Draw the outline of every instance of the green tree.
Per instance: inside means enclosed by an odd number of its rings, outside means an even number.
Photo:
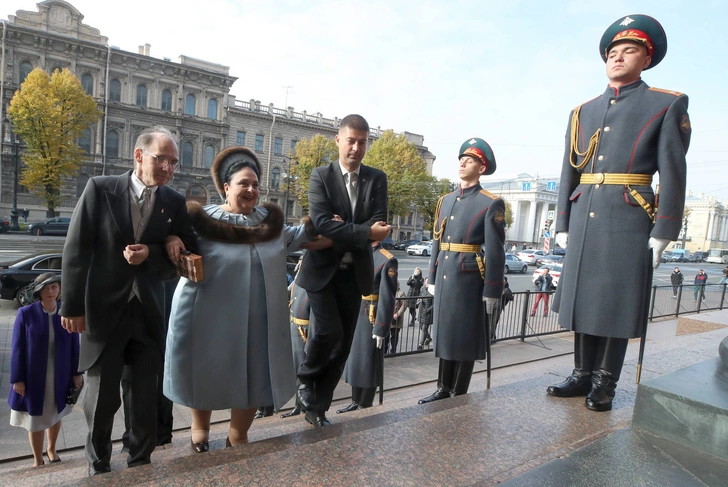
[[[328,164],[338,159],[338,147],[334,141],[318,134],[311,138],[298,141],[295,151],[295,155],[291,155],[295,162],[291,167],[291,174],[292,178],[289,189],[298,199],[303,210],[304,214],[308,213],[308,194],[310,175],[314,168]]]
[[[444,195],[452,191],[452,183],[447,179],[438,179],[435,177],[429,177],[429,181],[423,182],[416,192],[413,201],[417,208],[424,216],[424,228],[431,231],[433,226],[437,204],[440,198]]]
[[[392,222],[393,216],[406,216],[409,212],[409,208],[420,192],[429,193],[429,184],[431,178],[427,173],[426,164],[415,144],[407,140],[404,135],[397,135],[391,130],[387,130],[375,141],[371,145],[363,161],[364,164],[383,170],[387,174],[388,184],[388,202],[389,216],[388,221]]]
[[[56,207],[60,200],[60,190],[63,178],[77,174],[82,160],[83,151],[76,142],[86,128],[91,124],[97,122],[102,114],[93,98],[87,94],[78,78],[69,69],[57,70],[51,75],[37,67],[27,77],[11,100],[8,115],[14,126],[16,132],[24,141],[26,148],[23,153],[23,161],[27,167],[22,172],[21,183],[33,193],[42,197],[46,202],[48,216],[54,216]]]
[[[506,201],[505,202],[505,219],[506,229],[510,228],[513,223],[513,216],[512,207],[510,203]]]

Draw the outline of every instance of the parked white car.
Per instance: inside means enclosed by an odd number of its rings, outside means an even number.
[[[432,254],[432,241],[423,241],[417,244],[409,246],[406,250],[409,255],[416,255],[427,256]]]
[[[519,259],[526,263],[530,265],[536,265],[536,260],[540,257],[547,255],[543,250],[537,250],[529,249],[521,251],[516,254]]]

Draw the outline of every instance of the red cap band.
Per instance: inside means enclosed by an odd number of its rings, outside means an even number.
[[[480,160],[482,164],[486,166],[486,172],[488,167],[488,162],[486,157],[484,153],[479,149],[475,147],[468,147],[464,152],[465,155],[468,155],[473,156]]]
[[[639,30],[633,29],[627,29],[616,34],[612,40],[611,44],[617,41],[624,40],[631,40],[639,42],[646,46],[648,50],[648,55],[652,56],[654,51],[654,45],[652,39],[644,32]],[[606,54],[608,57],[608,51]]]

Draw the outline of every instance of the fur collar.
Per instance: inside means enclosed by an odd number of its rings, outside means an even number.
[[[283,215],[280,206],[265,202],[262,206],[268,210],[268,216],[258,225],[245,227],[215,220],[209,216],[198,202],[188,201],[187,206],[192,226],[199,236],[211,240],[230,243],[251,244],[273,240],[280,236],[283,226]]]
[[[187,207],[191,223],[198,236],[211,240],[229,243],[252,244],[269,241],[279,237],[283,229],[284,217],[280,206],[273,203],[265,203],[260,206],[268,210],[268,215],[259,225],[245,227],[215,220],[209,216],[198,202],[188,200]],[[315,235],[312,223],[309,215],[302,218],[301,223],[305,225],[308,236],[311,240]]]

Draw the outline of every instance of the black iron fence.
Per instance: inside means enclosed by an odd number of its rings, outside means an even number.
[[[550,307],[553,300],[553,292],[543,293],[544,297],[539,300],[537,308],[534,309],[539,293],[529,291],[513,293],[514,300],[502,307],[497,305],[495,314],[495,327],[491,330],[493,342],[505,340],[516,339],[523,340],[530,337],[559,333],[564,331],[557,323],[558,315],[551,311]],[[402,329],[390,333],[386,356],[392,356],[431,351],[431,340],[432,324],[422,324],[418,306],[414,322],[410,325],[410,315],[407,309]],[[415,298],[431,305],[433,297]],[[392,347],[391,337],[396,335],[396,347]],[[398,298],[398,303],[403,300],[408,301],[414,298]],[[477,301],[472,304],[477,307],[483,305]],[[457,314],[457,309],[453,309],[452,313]]]
[[[559,333],[565,330],[558,325],[558,314],[550,310],[554,292],[544,293],[549,299],[541,298],[537,304],[539,292],[526,291],[513,293],[514,300],[503,307],[498,306],[495,315],[495,326],[492,332],[492,342],[516,339],[522,340],[533,337]],[[674,286],[652,286],[649,319],[723,309],[726,305],[726,288],[728,284],[708,284],[701,286],[686,285]],[[432,351],[430,335],[433,325],[425,326],[420,323],[419,306],[416,317],[411,327],[409,311],[406,311],[403,327],[397,333],[396,347],[387,346],[385,356],[393,356]],[[417,298],[431,303],[433,297]],[[474,302],[473,306],[480,306],[480,302]],[[413,298],[398,298],[398,300],[408,300]],[[453,308],[452,313],[457,314],[458,310]]]
[[[684,314],[700,313],[701,311],[722,310],[726,305],[726,283],[721,284],[708,284],[696,286],[691,284],[684,284],[677,286],[652,286],[652,292],[649,317],[651,319],[669,316],[677,316]]]

